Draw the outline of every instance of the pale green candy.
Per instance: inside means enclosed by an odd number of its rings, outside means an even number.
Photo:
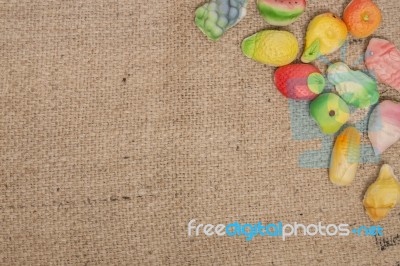
[[[328,78],[331,83],[335,86],[336,90],[346,103],[347,103],[358,108],[364,108],[368,107],[377,103],[379,99],[379,93],[376,81],[361,71],[354,71],[350,69],[347,65],[341,62],[333,64],[328,68]]]
[[[216,41],[230,28],[234,26],[245,16],[246,12],[246,8],[248,0],[211,0],[210,2],[205,4],[197,9],[195,15],[195,23],[203,33],[207,36],[212,40]]]

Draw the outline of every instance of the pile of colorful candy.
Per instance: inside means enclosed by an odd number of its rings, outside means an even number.
[[[376,154],[380,154],[400,139],[400,104],[388,100],[378,103],[380,98],[377,81],[400,91],[400,51],[389,41],[376,38],[370,40],[365,56],[365,64],[373,78],[361,71],[352,70],[344,62],[338,62],[329,66],[327,73],[328,81],[335,86],[335,92],[323,93],[326,81],[319,69],[309,63],[324,55],[330,54],[338,50],[344,44],[349,32],[356,38],[365,38],[372,35],[381,23],[381,10],[370,0],[352,0],[343,12],[343,19],[331,13],[320,14],[312,19],[308,26],[305,38],[305,45],[300,64],[290,64],[297,58],[299,51],[298,41],[291,32],[279,30],[263,30],[243,40],[241,47],[243,54],[255,61],[276,67],[274,82],[281,94],[290,99],[305,101],[312,101],[310,105],[310,114],[324,134],[335,134],[347,123],[350,117],[349,105],[358,108],[368,108],[375,105],[369,120],[368,135]],[[195,22],[202,32],[212,40],[217,40],[230,28],[237,24],[246,15],[247,0],[212,0],[196,10]],[[355,178],[360,158],[360,133],[354,126],[347,126],[336,139],[331,157],[329,176],[332,183],[341,186],[350,185]],[[363,202],[366,212],[373,221],[378,221],[386,217],[391,209],[400,202],[400,184],[391,167],[386,164],[382,166],[378,179],[367,190]],[[295,22],[306,9],[306,0],[257,0],[257,7],[265,22],[275,26],[284,26]]]

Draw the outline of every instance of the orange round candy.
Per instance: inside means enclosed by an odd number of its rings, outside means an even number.
[[[343,15],[343,19],[348,28],[349,32],[356,38],[364,38],[369,36],[374,33],[379,26],[381,22],[381,12],[377,5],[370,0],[352,0],[349,4],[344,11]]]

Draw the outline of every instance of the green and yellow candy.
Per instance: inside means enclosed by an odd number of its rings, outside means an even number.
[[[312,102],[310,106],[310,113],[319,126],[321,130],[324,134],[333,134],[339,131],[342,126],[348,121],[350,115],[350,111],[346,103],[337,95],[333,93],[326,93],[320,95],[314,100]]]
[[[295,60],[299,51],[298,42],[295,36],[291,33],[287,31],[269,30],[265,30],[257,33],[243,40],[241,47],[244,55],[258,62],[266,64],[273,66],[281,66],[289,64]]]

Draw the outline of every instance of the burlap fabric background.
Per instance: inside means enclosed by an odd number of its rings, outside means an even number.
[[[208,237],[187,238],[187,223],[194,218],[200,223],[258,222],[347,223],[358,226],[372,224],[364,213],[361,200],[367,186],[376,179],[379,164],[362,164],[354,185],[347,188],[336,188],[329,182],[326,169],[303,169],[298,166],[299,154],[305,150],[319,148],[320,141],[292,141],[287,100],[278,94],[271,81],[273,68],[253,62],[242,55],[240,49],[242,39],[268,26],[257,13],[254,1],[250,1],[246,18],[217,43],[209,42],[194,25],[194,11],[203,1],[134,1],[79,0],[73,1],[5,0],[0,3],[0,208],[0,265],[320,265],[398,265],[400,261],[400,208],[395,209],[383,223],[385,239],[370,237],[293,237],[284,242],[278,238],[258,237],[247,243],[244,238]],[[383,24],[375,35],[385,37],[400,47],[399,1],[377,0],[384,13]],[[300,21],[286,28],[295,33],[302,47],[307,22],[315,15],[324,11],[332,11],[340,15],[347,1],[321,1],[313,0]],[[391,164],[400,177],[400,142],[385,153],[381,160]],[[361,54],[369,40],[353,43],[349,57]],[[383,93],[382,98],[400,99],[399,92],[392,90]]]

